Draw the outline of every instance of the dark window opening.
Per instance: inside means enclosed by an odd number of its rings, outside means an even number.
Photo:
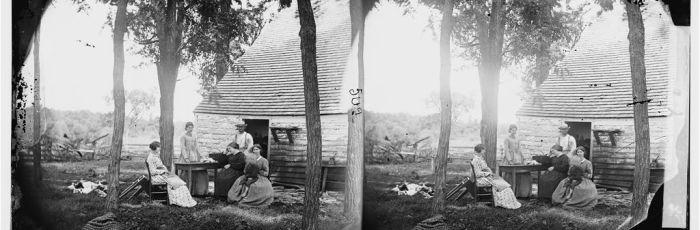
[[[581,146],[585,147],[586,151],[584,157],[589,160],[591,159],[591,122],[566,122],[570,127],[569,131],[569,135],[573,136],[576,141],[577,147]]]

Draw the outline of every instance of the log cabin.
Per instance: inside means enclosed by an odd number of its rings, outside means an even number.
[[[200,149],[203,153],[223,152],[227,144],[233,140],[236,124],[247,123],[246,131],[252,135],[255,143],[261,144],[264,149],[262,155],[268,159],[270,164],[270,178],[273,184],[290,185],[303,185],[305,180],[307,137],[299,30],[300,26],[295,3],[289,8],[281,10],[271,22],[262,29],[259,36],[254,43],[239,60],[239,64],[230,70],[216,85],[216,91],[204,99],[195,109],[195,131]],[[353,81],[349,78],[347,62],[351,54],[351,34],[348,1],[329,0],[331,1],[316,1],[313,6],[316,17],[318,81],[319,85],[324,173],[327,179],[322,187],[329,190],[342,190],[345,182],[345,171],[348,128],[348,87]]]
[[[559,124],[566,123],[570,126],[569,134],[575,138],[578,146],[584,146],[588,151],[585,157],[593,163],[594,181],[599,187],[605,187],[631,190],[633,178],[635,142],[632,99],[632,88],[629,57],[628,26],[624,12],[624,5],[604,14],[599,19],[584,30],[579,41],[563,60],[556,64],[549,76],[531,95],[517,112],[519,131],[522,138],[521,146],[525,155],[544,155],[556,141]],[[661,4],[652,1],[643,12],[645,31],[645,62],[649,104],[648,109],[651,149],[650,157],[651,162],[650,192],[655,191],[664,180],[664,167],[667,153],[674,147],[666,145],[675,134],[669,118],[679,106],[674,104],[679,100],[670,100],[674,93],[678,95],[679,73],[677,63],[684,58],[682,50],[689,47],[678,38],[679,28],[673,25],[670,14]]]

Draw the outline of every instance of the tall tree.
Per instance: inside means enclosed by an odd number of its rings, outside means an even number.
[[[41,122],[41,106],[40,83],[40,39],[40,23],[34,35],[33,47],[34,69],[34,111],[33,120],[33,155],[34,177],[35,182],[39,183],[42,179],[41,162],[42,153]]]
[[[451,100],[452,96],[450,86],[451,58],[450,47],[453,22],[452,15],[454,4],[452,0],[445,0],[442,9],[442,17],[440,29],[440,61],[441,65],[440,70],[440,133],[439,137],[435,168],[435,195],[432,208],[433,213],[439,213],[444,210],[445,196],[446,166],[447,162],[452,121],[452,104]]]
[[[356,44],[357,56],[357,72],[358,82],[357,89],[353,89],[351,93],[353,97],[357,99],[353,106],[348,113],[349,118],[348,123],[348,141],[347,152],[348,156],[345,195],[344,211],[346,216],[356,224],[361,224],[362,201],[364,174],[364,134],[365,127],[364,114],[364,36],[365,18],[370,8],[375,4],[376,0],[350,0],[349,3],[351,23],[351,35],[352,45]]]
[[[481,95],[482,116],[480,137],[487,150],[486,160],[490,168],[496,167],[498,111],[498,99],[501,67],[519,64],[540,66],[537,76],[542,76],[558,58],[562,58],[562,47],[569,47],[575,40],[581,30],[578,18],[582,13],[571,14],[567,11],[581,11],[583,8],[571,9],[564,7],[559,7],[559,0],[521,0],[510,2],[507,5],[505,0],[477,0],[455,2],[454,9],[457,13],[454,20],[453,38],[461,56],[468,60],[473,61],[478,66]],[[442,0],[422,0],[421,2],[433,8],[440,8]],[[541,80],[530,73],[523,76],[527,83],[534,79]],[[406,0],[394,0],[400,3],[406,3]],[[567,10],[551,10],[564,8]],[[464,63],[465,66],[473,63]]]
[[[314,230],[318,228],[320,200],[320,187],[322,152],[322,142],[320,112],[319,102],[320,102],[317,73],[316,48],[316,26],[312,4],[310,0],[297,0],[298,12],[300,23],[300,32],[299,30],[303,78],[305,104],[307,135],[307,161],[305,187],[304,207],[302,223],[302,228],[308,230]]]
[[[26,123],[23,118],[26,117],[26,110],[28,100],[25,97],[24,90],[28,88],[28,85],[22,76],[21,71],[25,61],[29,56],[33,38],[39,36],[36,36],[42,16],[51,0],[34,0],[32,1],[16,1],[12,2],[12,19],[13,23],[12,28],[12,51],[13,55],[12,62],[12,82],[11,86],[12,92],[12,111],[12,126],[13,130],[12,135],[13,140],[19,139],[24,132]],[[22,148],[21,143],[12,141],[11,146],[14,155]],[[35,146],[31,146],[33,151]]]
[[[480,57],[478,64],[480,88],[482,97],[481,104],[482,111],[480,135],[481,141],[484,145],[486,150],[486,161],[489,167],[496,168],[497,135],[498,115],[498,100],[500,76],[500,72],[503,61],[503,47],[506,10],[505,5],[505,0],[492,0],[489,14],[477,14],[475,15]],[[487,7],[484,5],[476,7]]]
[[[354,221],[357,226],[361,226],[362,204],[362,199],[364,180],[365,138],[364,87],[364,59],[365,27],[365,20],[369,12],[376,4],[379,0],[350,0],[351,36],[353,42],[350,44],[357,44],[357,69],[358,85],[354,96],[358,99],[357,104],[349,111],[348,152],[348,160],[345,195],[345,213],[348,218]]]
[[[629,30],[628,35],[629,45],[630,67],[632,82],[632,90],[633,96],[632,100],[634,115],[635,141],[635,161],[633,191],[633,198],[631,212],[633,225],[637,224],[646,218],[647,200],[650,173],[649,168],[650,143],[648,113],[648,103],[646,81],[645,56],[645,36],[643,20],[640,7],[644,4],[644,0],[626,0],[625,5]]]
[[[133,22],[128,24],[131,32],[132,30],[135,40],[143,46],[136,52],[151,59],[156,64],[160,94],[160,110],[159,133],[162,146],[161,155],[163,162],[169,169],[172,165],[173,143],[174,129],[173,125],[174,93],[180,66],[184,64],[201,64],[200,76],[204,90],[210,85],[215,85],[221,74],[228,70],[229,59],[220,62],[210,59],[233,54],[233,50],[228,45],[232,40],[243,39],[252,44],[251,35],[257,34],[262,25],[261,10],[267,1],[263,1],[257,6],[250,5],[242,6],[238,9],[232,5],[233,1],[163,0],[152,1],[142,0],[134,0],[137,12],[128,14],[134,18]],[[253,10],[243,8],[252,6]],[[235,3],[242,4],[241,0]],[[240,51],[239,46],[235,51]]]
[[[160,155],[163,162],[169,169],[172,165],[172,156],[174,149],[173,143],[174,133],[173,119],[174,105],[174,96],[176,83],[182,56],[180,51],[183,39],[183,32],[186,8],[183,0],[158,0],[155,5],[160,12],[154,15],[155,23],[156,36],[158,40],[158,53],[156,63],[160,95],[160,110],[159,133],[162,146]]]
[[[127,29],[127,21],[126,16],[127,0],[118,0],[113,31],[113,50],[114,54],[113,65],[113,96],[114,100],[113,125],[113,131],[110,151],[111,155],[110,164],[108,168],[109,176],[109,183],[112,189],[109,189],[107,206],[108,210],[114,211],[118,206],[118,202],[119,192],[117,188],[119,184],[120,162],[123,138],[124,131],[125,111],[125,100],[123,79],[125,58],[124,57],[124,35]]]

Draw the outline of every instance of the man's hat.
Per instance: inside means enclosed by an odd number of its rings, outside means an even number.
[[[568,124],[564,123],[559,126],[559,130],[568,130],[570,127],[569,128]]]
[[[237,127],[245,127],[248,125],[244,123],[240,123],[235,125]]]

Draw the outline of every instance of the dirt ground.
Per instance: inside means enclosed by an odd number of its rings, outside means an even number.
[[[131,201],[123,202],[116,213],[118,221],[124,229],[301,229],[301,214],[303,210],[303,191],[286,190],[287,192],[276,193],[275,201],[268,208],[243,208],[209,197],[194,197],[198,204],[192,208],[187,208],[150,202],[146,195],[142,194]],[[94,193],[86,194],[73,193],[65,188],[73,182],[82,179],[95,182],[106,179],[108,160],[65,162],[47,162],[43,164],[43,185],[31,184],[29,167],[17,171],[17,182],[21,186],[23,199],[20,208],[14,212],[12,225],[14,229],[79,229],[90,220],[106,213],[104,206],[106,199]],[[348,223],[343,216],[342,193],[328,192],[322,196],[321,218],[320,229],[338,229]],[[135,158],[131,160],[122,161],[119,188],[123,189],[128,183],[147,173],[142,159]]]
[[[552,206],[548,203],[534,198],[518,200],[524,205],[518,210],[510,210],[494,207],[484,203],[473,204],[468,198],[448,202],[445,215],[449,229],[615,229],[624,221],[627,216],[631,202],[631,193],[611,192],[600,192],[599,204],[590,211],[567,210]],[[433,198],[427,199],[420,195],[410,196],[400,196],[395,192],[390,190],[397,184],[404,181],[414,183],[429,182],[433,181],[429,162],[389,165],[368,165],[366,175],[367,183],[364,194],[364,212],[363,224],[366,229],[411,229],[422,220],[432,217],[430,209]],[[447,189],[451,189],[467,174],[468,164],[464,162],[456,162],[448,164]]]

